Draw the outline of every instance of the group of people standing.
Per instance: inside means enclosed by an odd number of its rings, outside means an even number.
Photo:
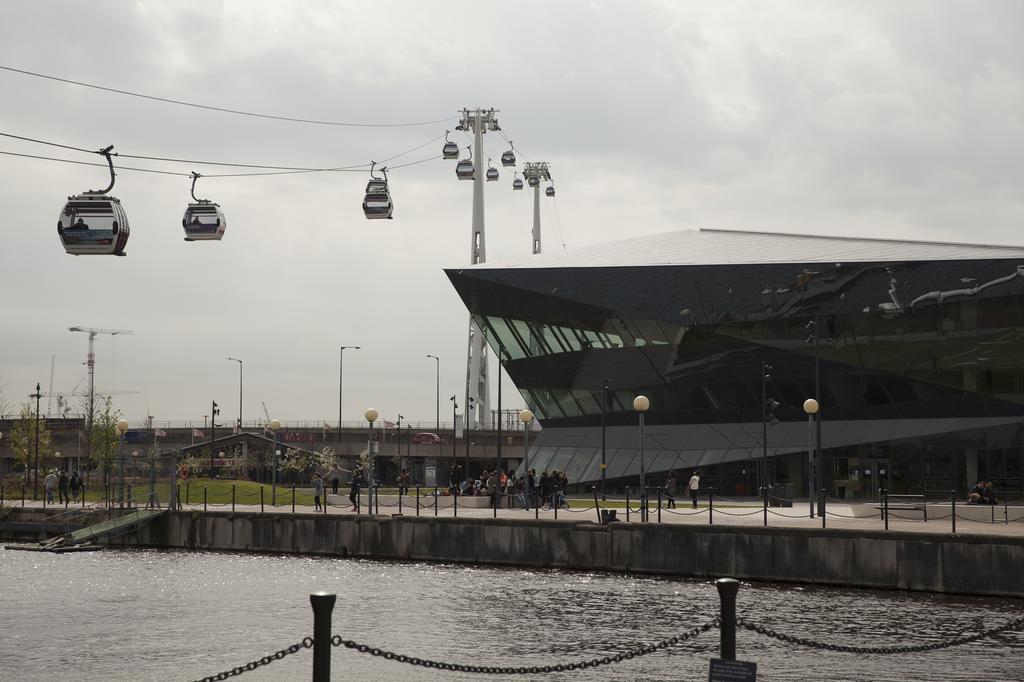
[[[667,500],[666,508],[671,509],[676,509],[675,498],[679,484],[679,482],[674,471],[669,473],[664,486],[664,493]],[[698,470],[693,472],[685,488],[691,497],[692,505],[695,510],[698,506],[698,494],[700,486],[700,478]]]
[[[51,470],[44,479],[44,488],[47,504],[54,504],[54,492],[58,494],[59,504],[77,502],[80,494],[84,494],[84,482],[77,472],[73,472],[70,479],[64,470]]]

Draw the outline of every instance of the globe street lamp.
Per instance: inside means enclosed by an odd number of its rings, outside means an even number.
[[[434,359],[436,364],[436,432],[440,432],[439,403],[439,357],[429,354],[425,357]]]
[[[273,418],[269,425],[273,435],[273,456],[272,479],[272,506],[276,506],[276,486],[278,475],[278,465],[280,454],[278,447],[278,432],[281,425],[279,420]]]
[[[120,481],[119,506],[123,508],[124,504],[124,462],[123,453],[124,435],[128,427],[128,422],[122,419],[116,423],[116,429],[119,434],[119,444],[118,457],[120,473]]]
[[[368,458],[369,463],[367,476],[368,494],[368,501],[367,514],[372,513],[373,496],[374,488],[374,477],[375,463],[373,447],[373,425],[379,415],[378,411],[373,408],[368,408],[364,413],[364,418],[369,422],[368,435]]]
[[[523,484],[527,510],[528,511],[531,504],[531,498],[533,491],[529,484],[530,480],[529,474],[530,470],[529,465],[529,432],[531,424],[534,419],[534,414],[528,409],[522,409],[519,414],[519,418],[524,426],[524,479]]]
[[[36,392],[28,396],[36,399],[35,434],[35,456],[34,465],[33,488],[33,500],[38,500],[38,476],[39,454],[39,430],[40,408],[40,398],[42,397],[40,385],[37,381]]]
[[[646,396],[640,395],[634,398],[633,403],[634,410],[638,413],[639,421],[639,444],[640,466],[640,483],[641,491],[640,495],[641,507],[641,520],[646,523],[648,514],[647,503],[647,493],[645,475],[644,446],[644,418],[645,412],[650,408],[650,401]]]
[[[819,410],[819,402],[813,398],[809,398],[803,402],[803,408],[808,417],[808,482],[809,504],[809,514],[810,518],[814,518],[815,513],[814,494],[814,456],[815,452],[814,443],[814,428],[815,416]]]

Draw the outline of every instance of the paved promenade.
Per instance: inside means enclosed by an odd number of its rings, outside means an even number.
[[[673,510],[662,508],[660,515],[652,503],[647,524],[719,525],[761,527],[766,524],[763,506],[754,502],[724,502],[709,510],[704,501],[696,511],[686,502]],[[988,507],[957,505],[956,534],[989,535],[1024,537],[1024,506]],[[549,510],[497,509],[468,507],[462,497],[456,511],[452,497],[438,497],[436,516],[489,519],[537,519],[545,521],[598,521],[598,513],[591,500],[588,508]],[[873,505],[828,502],[827,506],[826,529],[838,529],[885,531],[885,522]],[[952,532],[949,503],[928,503],[929,520],[908,520],[906,516],[921,516],[919,511],[891,510],[887,530],[927,534],[948,534]],[[821,517],[810,518],[808,503],[796,501],[792,507],[768,507],[767,526],[782,528],[822,528]],[[394,497],[381,495],[380,516],[397,515],[399,509]],[[435,516],[434,497],[421,497],[419,516],[427,518]],[[356,516],[350,506],[330,503],[326,513],[333,515]],[[401,512],[402,516],[416,516],[415,498],[403,497]],[[266,504],[263,513],[291,514],[291,504],[274,506]],[[261,513],[260,505],[237,505],[236,512]],[[231,511],[231,504],[209,504],[205,507],[210,511]],[[637,505],[629,514],[629,523],[642,524]],[[319,513],[311,506],[296,505],[295,514]],[[618,522],[627,522],[626,509],[609,507],[615,509]],[[203,511],[203,503],[183,505],[183,509]],[[25,508],[42,508],[42,502],[25,501]],[[55,515],[64,512],[64,508],[48,505]],[[65,516],[73,516],[73,504]],[[366,513],[365,496],[361,514]],[[13,506],[20,507],[20,499]]]

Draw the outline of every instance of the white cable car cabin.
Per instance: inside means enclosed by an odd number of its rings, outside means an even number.
[[[538,187],[540,183],[539,177],[535,176],[529,176],[528,179],[528,183],[530,187]]]
[[[497,168],[489,166],[486,172],[486,181],[497,181],[499,178],[499,172]]]
[[[442,151],[442,155],[444,159],[456,159],[459,155],[459,149],[457,143],[449,140],[448,137],[449,131],[446,130],[445,137],[445,142]]]
[[[513,181],[513,190],[522,190],[524,185],[522,178],[515,177]]]
[[[182,224],[186,242],[212,240],[221,240],[226,229],[226,218],[219,205],[209,200],[199,200],[194,193],[196,181],[202,176],[193,171],[191,193],[194,203],[189,203],[182,218]]]
[[[555,195],[555,189],[553,185],[546,187],[545,193],[547,197],[554,197]]]
[[[515,166],[516,164],[516,158],[513,150],[514,148],[510,140],[510,149],[502,153],[501,160],[501,164],[506,167]]]
[[[394,206],[390,195],[386,173],[386,169],[381,169],[384,174],[384,178],[377,178],[373,176],[373,166],[371,166],[371,178],[367,184],[362,208],[367,219],[392,219]]]
[[[472,159],[472,147],[467,147],[470,152],[470,156],[466,159],[460,159],[456,166],[456,175],[459,180],[473,180],[475,177],[474,165]]]
[[[125,256],[124,250],[130,233],[129,220],[118,198],[106,194],[113,188],[115,179],[110,152],[112,145],[98,152],[107,159],[111,177],[110,184],[106,189],[98,191],[92,190],[69,197],[60,214],[57,225],[58,234],[67,253],[73,255],[110,255]]]

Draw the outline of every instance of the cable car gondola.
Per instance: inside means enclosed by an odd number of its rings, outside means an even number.
[[[373,175],[373,169],[375,162],[371,166],[371,178],[368,182],[362,206],[366,219],[392,219],[394,206],[390,194],[386,172],[386,168],[382,168],[383,178],[379,178]]]
[[[459,180],[472,180],[475,178],[474,165],[472,159],[472,147],[466,147],[469,152],[469,157],[466,159],[460,159],[457,164],[456,169],[456,175]]]
[[[523,180],[518,177],[514,177],[513,184],[513,190],[523,190]]]
[[[555,195],[555,189],[553,185],[549,185],[546,189],[545,192],[546,196],[550,197],[554,197]]]
[[[530,187],[538,187],[540,183],[540,180],[538,176],[529,176],[528,179],[528,183]]]
[[[513,141],[509,141],[510,149],[504,152],[501,157],[501,161],[502,165],[507,167],[516,165],[516,160],[514,152],[514,146],[512,142]]]
[[[182,218],[182,223],[185,233],[185,241],[221,240],[226,229],[226,219],[219,205],[209,200],[197,198],[194,192],[196,181],[202,176],[193,171],[191,193],[194,203],[189,203]]]
[[[456,159],[459,155],[459,149],[457,143],[449,140],[448,137],[449,131],[446,130],[445,136],[446,140],[442,151],[443,159]]]
[[[497,181],[499,178],[499,173],[498,169],[490,165],[490,161],[486,173],[486,181]]]
[[[130,233],[128,218],[118,198],[106,195],[114,186],[115,176],[110,153],[112,145],[98,152],[107,159],[110,172],[110,184],[105,190],[91,190],[69,197],[58,219],[57,230],[66,252],[73,255],[125,255],[124,249]]]

